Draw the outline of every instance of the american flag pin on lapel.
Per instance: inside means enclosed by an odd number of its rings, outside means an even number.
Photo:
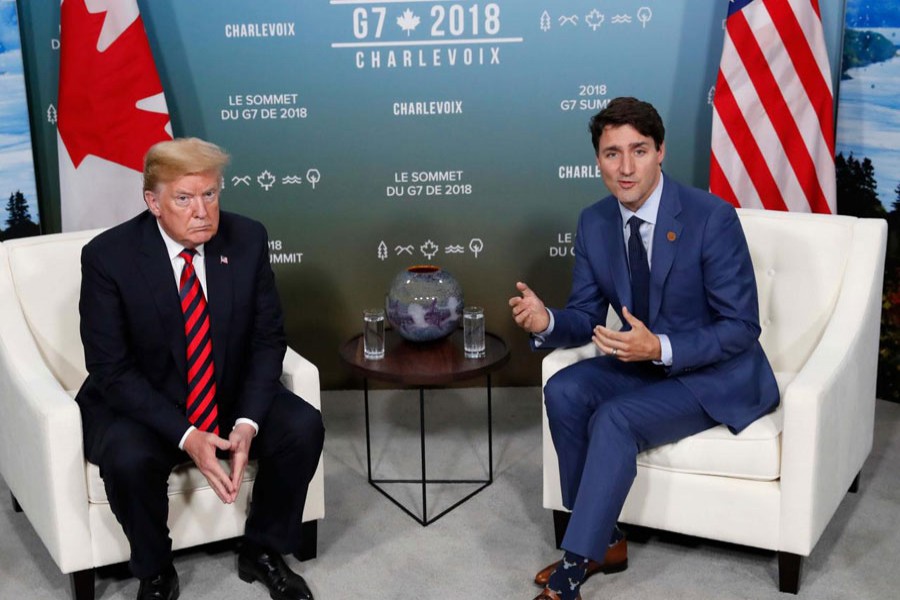
[[[220,255],[220,264],[228,265],[228,257],[223,255]]]

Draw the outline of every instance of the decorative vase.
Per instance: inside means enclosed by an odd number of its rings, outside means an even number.
[[[430,265],[411,266],[401,272],[394,278],[386,297],[386,310],[388,320],[396,331],[405,339],[416,342],[432,341],[445,337],[459,326],[464,304],[461,287],[453,276],[436,266]]]

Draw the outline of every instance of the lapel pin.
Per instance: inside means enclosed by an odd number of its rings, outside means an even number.
[[[220,255],[220,264],[228,265],[228,257],[223,255]]]
[[[676,234],[674,231],[670,231],[667,233],[667,237],[668,241],[672,242],[676,240]]]

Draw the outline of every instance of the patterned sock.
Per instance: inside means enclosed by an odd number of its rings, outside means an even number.
[[[609,545],[610,547],[622,540],[625,536],[624,532],[616,526],[614,529],[610,539]]]
[[[588,558],[583,557],[574,553],[566,551],[564,555],[561,563],[551,575],[547,585],[547,587],[558,594],[561,600],[575,600],[579,594],[580,585],[584,582],[588,562]]]

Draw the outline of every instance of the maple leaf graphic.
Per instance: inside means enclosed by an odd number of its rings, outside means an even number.
[[[266,190],[264,191],[269,191],[276,181],[276,177],[267,170],[264,170],[257,178],[258,184]]]
[[[420,22],[420,18],[413,13],[411,9],[407,9],[403,12],[402,16],[397,18],[397,23],[403,31],[405,31],[409,37],[412,31],[416,29]]]
[[[137,18],[103,53],[96,49],[106,16],[105,12],[90,14],[82,0],[62,3],[62,19],[58,113],[58,129],[74,165],[78,167],[87,155],[94,155],[141,172],[144,152],[154,143],[172,138],[165,130],[170,115],[138,109],[136,105],[139,101],[162,93],[162,86],[156,70],[141,18]]]
[[[429,260],[435,256],[439,250],[439,247],[430,239],[420,246],[420,250],[425,257]]]

